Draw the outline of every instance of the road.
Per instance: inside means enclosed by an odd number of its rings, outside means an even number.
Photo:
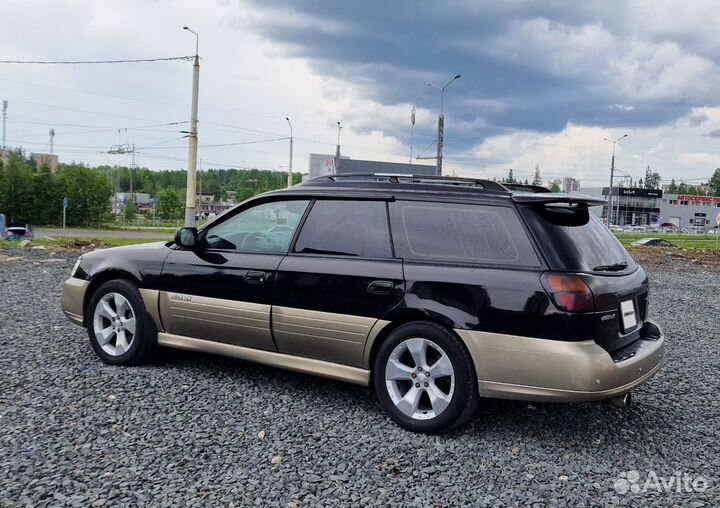
[[[56,238],[61,237],[84,238],[126,238],[149,239],[159,239],[157,240],[171,239],[174,233],[170,231],[166,233],[125,230],[102,230],[80,229],[35,229],[34,232],[36,238],[40,239],[46,236]]]

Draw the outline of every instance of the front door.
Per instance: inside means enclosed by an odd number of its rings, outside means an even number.
[[[399,303],[404,291],[402,261],[393,257],[388,225],[386,201],[317,200],[308,214],[291,253],[283,259],[279,267],[273,302],[272,317],[273,332],[279,352],[360,367],[368,334],[378,319]]]
[[[166,258],[160,279],[160,315],[166,331],[173,334],[272,351],[276,350],[270,330],[270,315],[273,287],[279,264],[287,252],[296,229],[308,204],[308,200],[287,200],[253,204],[213,224],[200,234],[202,248],[196,251],[176,249]]]

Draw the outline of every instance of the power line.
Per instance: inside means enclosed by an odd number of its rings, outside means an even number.
[[[240,142],[213,144],[200,145],[199,148],[206,148],[219,147],[232,146],[245,145],[288,140],[288,137],[283,137],[281,138],[277,138],[261,140]],[[170,146],[168,147],[145,147],[142,149],[151,149],[155,150],[164,149],[184,149],[188,147],[184,146]]]
[[[167,57],[144,59],[105,60],[79,60],[57,61],[42,61],[20,60],[0,60],[0,64],[41,64],[45,65],[60,64],[106,64],[129,63],[154,62],[163,61],[192,60],[196,57],[192,56],[185,56]]]

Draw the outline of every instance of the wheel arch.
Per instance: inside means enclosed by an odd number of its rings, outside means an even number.
[[[127,280],[137,285],[139,284],[139,280],[129,272],[118,269],[109,269],[98,273],[93,276],[84,295],[83,308],[84,324],[87,328],[88,310],[88,306],[92,297],[99,287],[105,283],[112,280]]]
[[[363,363],[363,368],[371,371],[375,360],[375,356],[380,346],[390,333],[402,325],[410,322],[419,321],[431,322],[441,326],[457,336],[454,330],[454,324],[452,320],[446,316],[424,309],[408,308],[404,308],[385,316],[375,324],[369,335],[364,352]],[[458,335],[458,337],[464,345],[464,341]]]

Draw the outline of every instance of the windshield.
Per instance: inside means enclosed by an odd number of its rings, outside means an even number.
[[[552,269],[559,270],[586,271],[600,273],[612,273],[632,271],[637,267],[631,257],[614,235],[594,216],[584,207],[557,205],[553,206],[523,207],[523,214],[530,227],[535,233],[538,241]]]

